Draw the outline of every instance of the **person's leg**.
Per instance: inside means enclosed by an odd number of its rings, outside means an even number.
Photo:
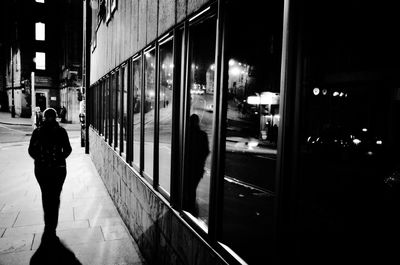
[[[42,193],[42,200],[44,215],[45,229],[44,233],[55,235],[56,228],[58,223],[58,218],[60,202],[60,196],[62,189],[63,184],[66,176],[66,168],[55,168],[53,169],[48,169],[37,174],[37,179],[39,183]]]

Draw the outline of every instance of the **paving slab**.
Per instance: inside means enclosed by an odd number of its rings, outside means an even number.
[[[104,207],[101,205],[97,205],[95,206],[84,206],[74,207],[74,214],[75,220],[90,219],[102,218],[117,217],[119,216],[119,214],[115,207]]]
[[[69,246],[74,245],[86,244],[90,244],[104,241],[104,236],[99,226],[94,228],[78,228],[65,230],[57,231],[57,235],[61,241]],[[38,248],[41,242],[42,233],[35,234],[35,238],[32,247],[33,251]]]
[[[30,260],[32,256],[34,253],[34,251],[28,250],[27,251],[13,252],[12,253],[0,254],[0,264],[3,265],[26,265],[30,263]]]
[[[7,212],[5,213],[0,213],[0,227],[4,228],[8,227],[12,227],[16,220],[19,213],[20,212]]]
[[[26,226],[33,225],[44,224],[43,215],[43,210],[37,210],[33,211],[20,211],[20,212],[14,225],[14,227]],[[72,221],[74,220],[73,216],[73,212],[72,208],[60,208],[59,213],[59,222],[68,221]]]
[[[129,235],[124,225],[120,224],[119,225],[107,226],[103,226],[101,227],[103,234],[104,237],[106,241],[111,240],[122,239],[129,238]]]
[[[120,217],[111,217],[109,218],[100,218],[90,219],[88,220],[89,222],[90,227],[100,226],[102,227],[109,226],[113,226],[123,224],[123,222]]]
[[[1,263],[1,254],[12,253],[29,250],[31,249],[32,244],[34,236],[30,235],[26,234],[28,235],[22,235],[14,237],[10,237],[6,238],[4,237],[0,238],[0,265]]]
[[[40,225],[35,225],[16,227],[9,228],[5,229],[5,231],[3,235],[3,237],[14,237],[26,234],[39,234],[43,232],[44,228],[44,224]],[[83,220],[81,221],[69,221],[59,222],[57,227],[57,231],[67,230],[71,229],[82,228],[89,228],[89,224],[88,220]]]
[[[134,243],[129,239],[125,239],[121,240],[115,240],[100,242],[89,245],[69,246],[81,263],[85,265],[94,265],[92,264],[101,265],[117,265],[117,264],[121,265],[125,264],[134,265],[145,264],[145,262],[140,255],[138,255],[139,252]]]

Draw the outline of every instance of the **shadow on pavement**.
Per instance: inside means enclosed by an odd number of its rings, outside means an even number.
[[[30,261],[30,265],[45,265],[49,264],[70,265],[83,265],[76,257],[73,252],[69,249],[60,241],[58,237],[55,236],[51,238],[46,238],[42,237],[42,240],[40,245],[36,252],[32,256]]]

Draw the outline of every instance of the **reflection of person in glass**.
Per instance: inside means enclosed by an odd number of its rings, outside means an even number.
[[[199,122],[199,117],[195,114],[190,115],[189,128],[189,135],[188,139],[189,143],[188,148],[188,168],[185,181],[184,179],[184,209],[190,211],[194,216],[198,216],[198,207],[196,201],[196,190],[199,183],[204,173],[204,168],[206,159],[209,153],[209,147],[208,138],[206,133],[200,129]]]

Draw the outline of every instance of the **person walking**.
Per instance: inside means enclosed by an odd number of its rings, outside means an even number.
[[[42,203],[44,214],[45,227],[42,239],[56,239],[56,229],[58,222],[58,216],[60,201],[60,196],[67,172],[66,169],[66,158],[71,154],[72,150],[66,130],[60,126],[56,120],[57,114],[56,110],[52,108],[48,108],[43,112],[44,120],[40,127],[34,130],[30,140],[28,151],[30,156],[34,159],[34,172],[42,193]]]
[[[184,182],[184,198],[183,203],[184,209],[192,213],[195,217],[199,217],[199,209],[198,205],[196,201],[196,193],[197,187],[204,174],[204,169],[206,160],[210,152],[209,147],[209,143],[207,133],[200,128],[200,120],[198,114],[192,114],[189,119],[189,135],[188,140],[189,144],[188,149],[188,168]]]
[[[65,106],[62,106],[60,110],[60,114],[61,122],[64,123],[66,122],[66,114],[67,110],[66,110]]]

